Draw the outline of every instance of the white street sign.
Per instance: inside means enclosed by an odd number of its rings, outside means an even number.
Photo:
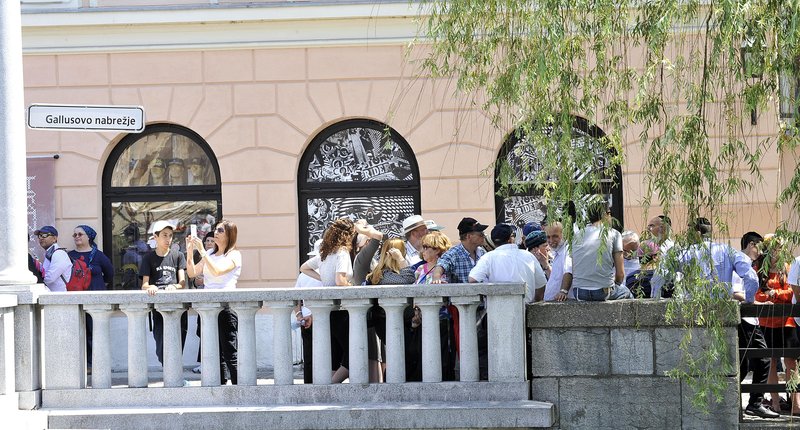
[[[28,127],[35,129],[66,130],[79,131],[117,131],[133,133],[139,133],[143,131],[145,126],[144,119],[144,108],[140,106],[109,106],[87,105],[65,105],[33,104],[28,107]]]

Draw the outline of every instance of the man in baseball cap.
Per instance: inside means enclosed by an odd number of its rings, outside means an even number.
[[[56,228],[50,225],[46,225],[34,231],[40,245],[45,251],[45,259],[43,263],[44,275],[44,285],[51,291],[66,291],[66,283],[70,280],[72,272],[72,262],[64,248],[60,248],[57,242],[58,238],[58,232]]]

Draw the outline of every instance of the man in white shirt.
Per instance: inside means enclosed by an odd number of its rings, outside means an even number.
[[[43,266],[44,272],[44,285],[51,291],[66,291],[66,283],[71,279],[72,266],[72,262],[64,248],[60,248],[57,242],[58,238],[58,231],[52,226],[47,225],[38,229],[34,232],[41,247],[46,250]]]
[[[565,278],[568,278],[566,284],[568,287],[571,283],[572,275],[572,261],[568,251],[566,243],[563,239],[563,225],[559,222],[555,222],[545,227],[546,237],[552,251],[553,257],[551,265],[551,272],[546,285],[544,293],[544,301],[554,301],[561,288]],[[535,235],[538,232],[532,232],[531,235]]]
[[[671,221],[669,217],[665,215],[660,215],[650,219],[647,226],[648,230],[652,236],[653,240],[657,243],[662,254],[666,254],[667,251],[674,246],[674,241],[669,237],[670,235]]]
[[[515,243],[515,228],[506,224],[499,224],[491,231],[491,239],[498,247],[483,256],[469,272],[469,283],[476,283],[482,282],[497,283],[524,282],[526,286],[526,303],[541,300],[544,294],[544,287],[547,282],[543,269],[537,260],[531,253],[520,249]]]

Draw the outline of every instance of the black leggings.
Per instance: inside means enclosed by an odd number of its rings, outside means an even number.
[[[219,349],[220,353],[220,370],[221,384],[224,385],[228,382],[225,375],[226,368],[230,376],[231,381],[235,386],[238,381],[238,342],[237,338],[238,326],[238,316],[226,306],[219,314],[218,319]]]

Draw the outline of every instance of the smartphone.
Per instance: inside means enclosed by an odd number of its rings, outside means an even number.
[[[197,236],[197,226],[195,225],[191,225],[190,228],[190,234],[191,236],[196,238]]]

